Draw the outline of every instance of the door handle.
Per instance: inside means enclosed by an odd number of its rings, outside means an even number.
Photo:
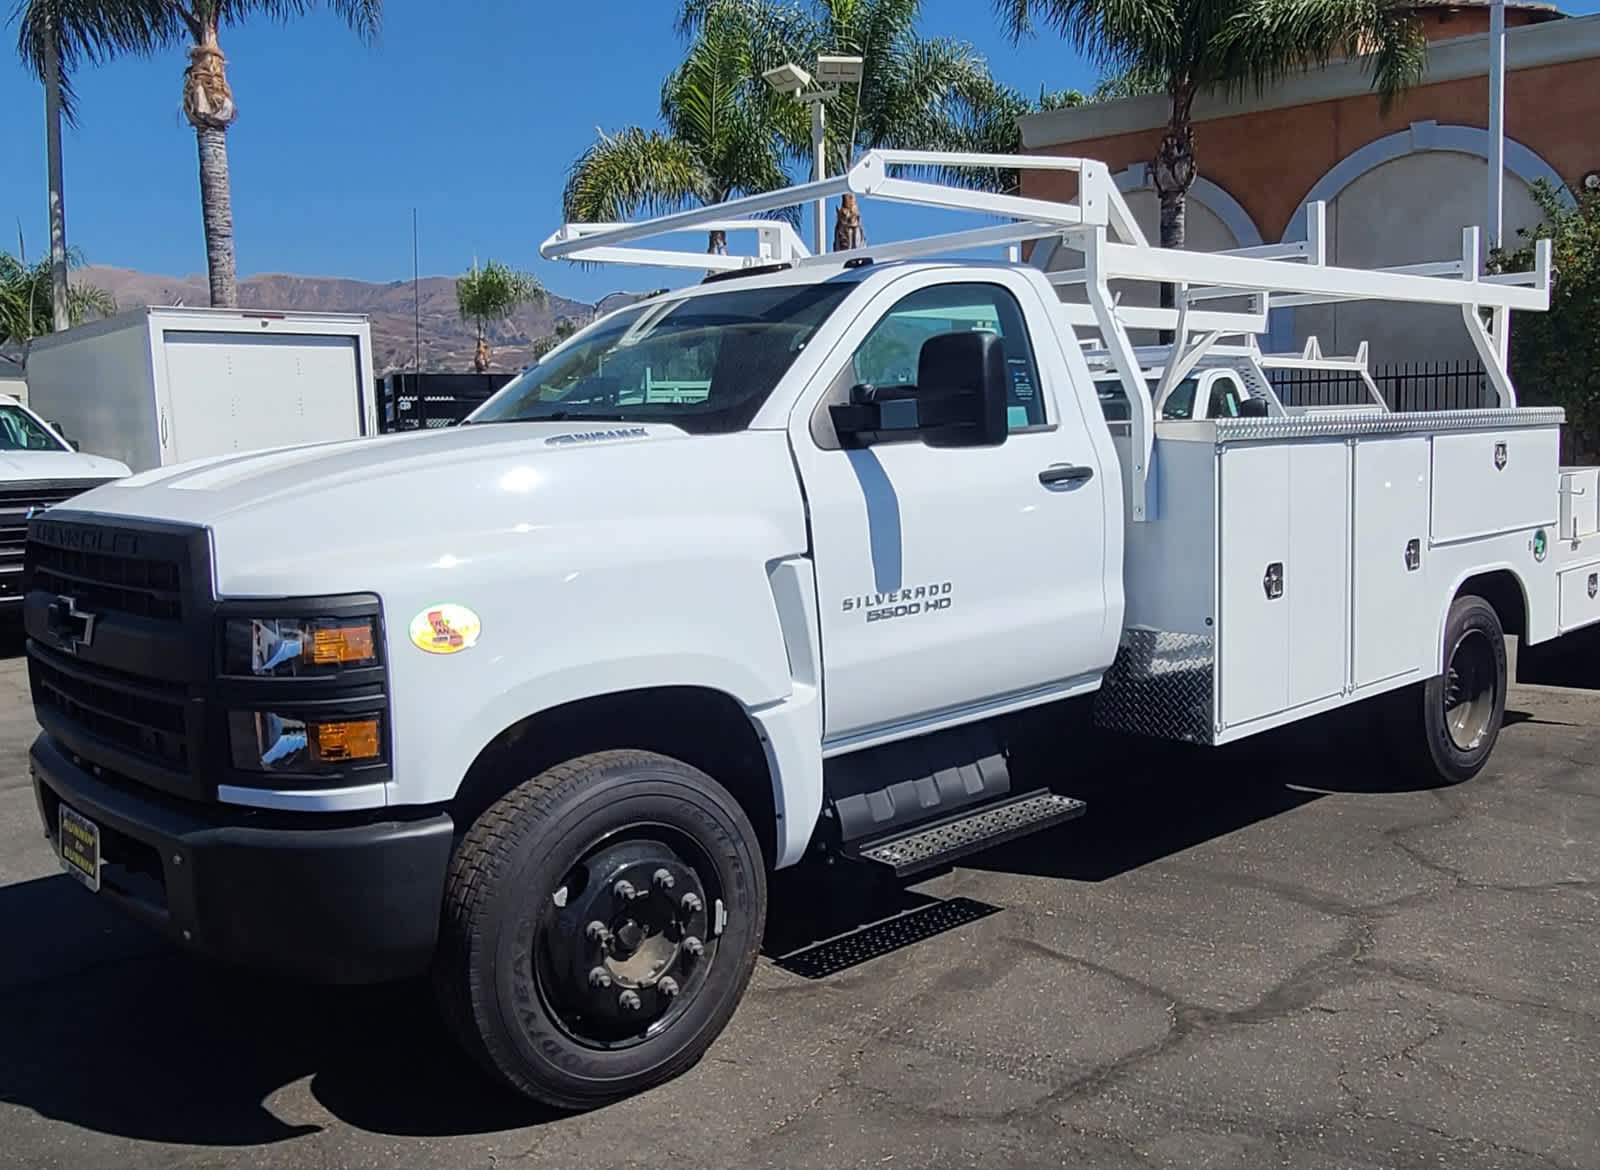
[[[1049,486],[1067,483],[1079,483],[1088,481],[1093,478],[1094,469],[1086,466],[1059,464],[1049,467],[1039,473],[1038,478],[1040,483]]]

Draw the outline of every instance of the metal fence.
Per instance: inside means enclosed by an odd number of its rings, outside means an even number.
[[[377,380],[376,390],[380,432],[441,428],[455,425],[516,375],[503,373],[482,374],[394,373]]]
[[[1451,362],[1414,362],[1379,367],[1370,371],[1373,380],[1391,410],[1404,412],[1485,408],[1495,406],[1496,397],[1481,363],[1460,360]],[[1370,398],[1358,375],[1343,370],[1269,370],[1274,388],[1285,406],[1303,407],[1359,405],[1370,403]]]

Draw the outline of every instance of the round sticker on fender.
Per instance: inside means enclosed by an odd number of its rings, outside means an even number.
[[[471,609],[460,605],[447,603],[429,607],[418,613],[410,622],[409,635],[414,645],[426,652],[436,654],[452,654],[471,648],[479,639],[482,627],[478,615]]]

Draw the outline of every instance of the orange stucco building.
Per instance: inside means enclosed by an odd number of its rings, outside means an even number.
[[[1189,200],[1189,248],[1212,249],[1299,238],[1305,233],[1304,204],[1324,201],[1331,261],[1376,267],[1460,256],[1462,227],[1487,219],[1488,14],[1486,5],[1469,0],[1415,5],[1431,40],[1426,80],[1384,110],[1359,63],[1341,62],[1292,77],[1270,91],[1237,99],[1207,98],[1196,103],[1196,150],[1200,176]],[[1540,219],[1528,189],[1541,178],[1569,192],[1587,184],[1600,189],[1600,16],[1566,19],[1545,5],[1508,2],[1507,21],[1505,236]],[[1151,96],[1034,115],[1022,120],[1024,144],[1030,152],[1095,157],[1107,163],[1153,239],[1157,211],[1147,172],[1167,119],[1166,97]],[[1443,310],[1364,306],[1276,314],[1273,342],[1282,349],[1315,332],[1327,349],[1352,350],[1361,340],[1371,341],[1375,363],[1463,358],[1473,352],[1458,319]],[[1024,193],[1051,197],[1068,195],[1053,172],[1024,174]]]

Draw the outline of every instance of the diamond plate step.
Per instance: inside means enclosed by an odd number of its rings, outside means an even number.
[[[1085,802],[1050,792],[1035,792],[1023,794],[945,819],[937,823],[860,845],[854,852],[858,859],[887,867],[899,877],[942,865],[964,856],[1073,819],[1087,811]]]

